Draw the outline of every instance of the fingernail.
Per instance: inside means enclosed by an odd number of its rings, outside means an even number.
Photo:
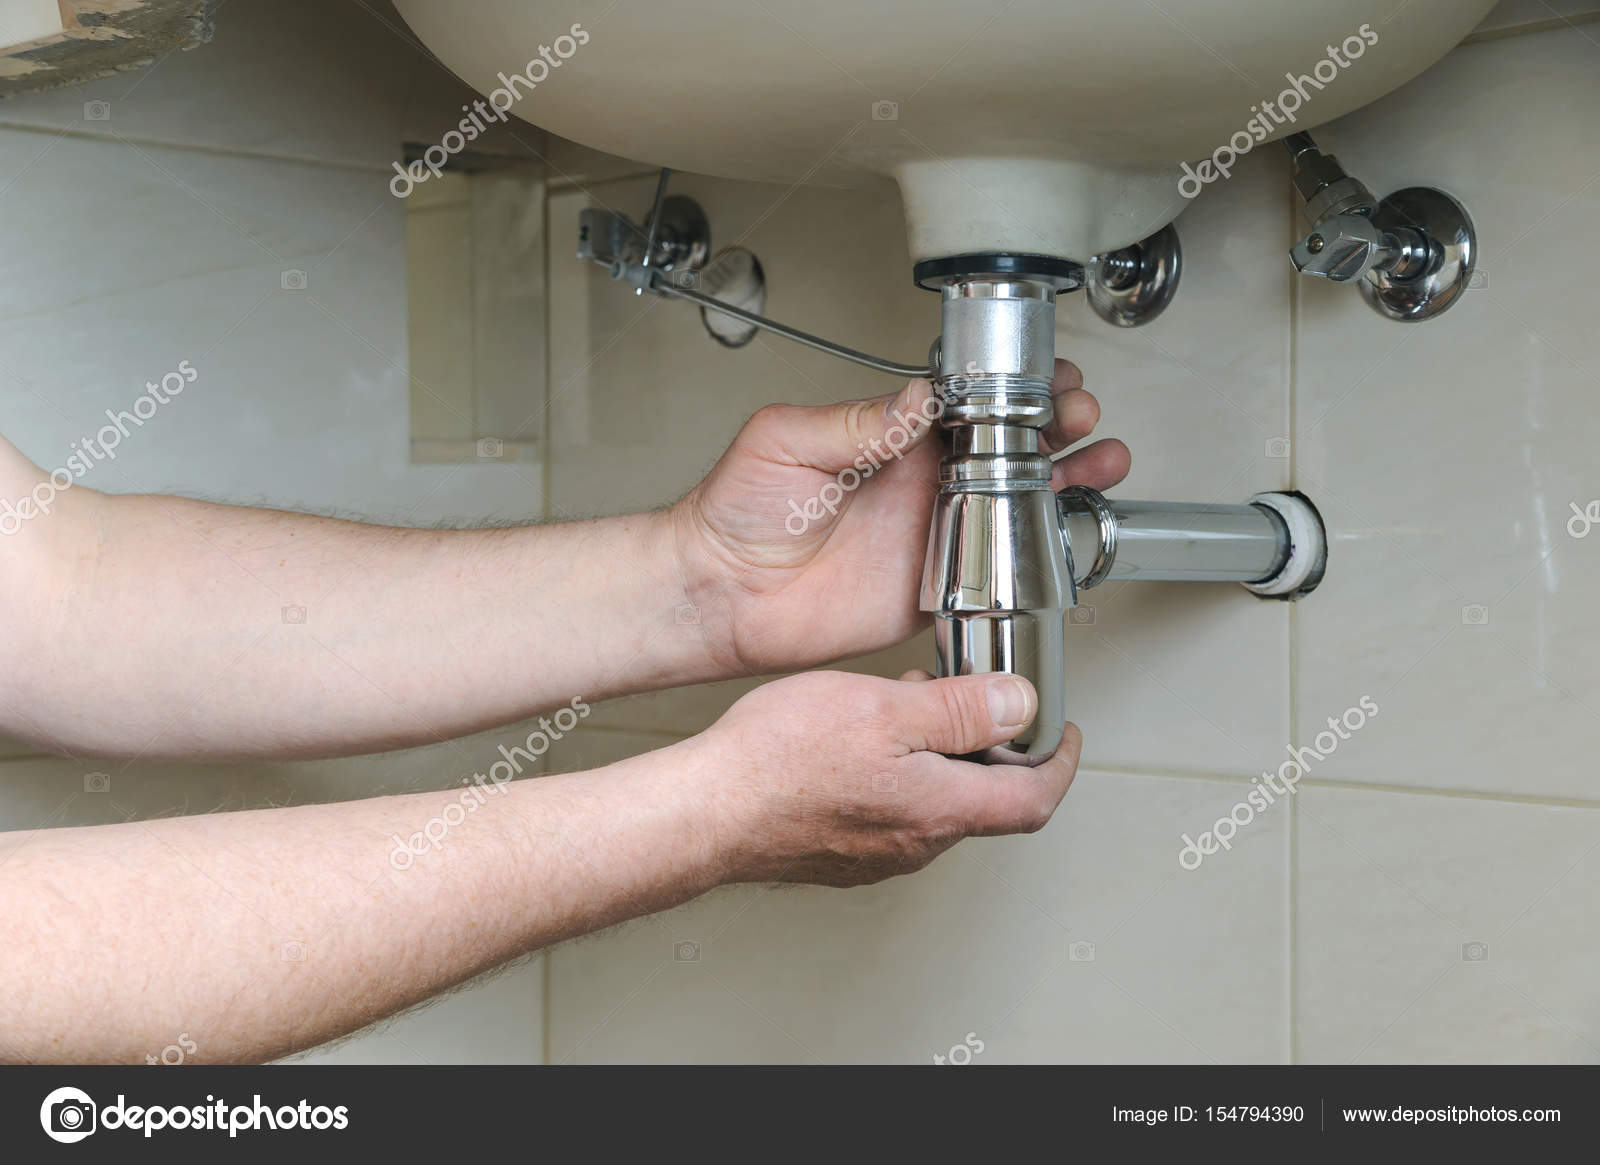
[[[992,721],[997,727],[1004,728],[1020,727],[1031,719],[1030,711],[1031,697],[1026,685],[1015,677],[1006,677],[989,683],[986,695]]]
[[[885,405],[883,411],[885,419],[894,419],[897,406],[905,399],[909,390],[909,385],[908,385],[895,394]]]

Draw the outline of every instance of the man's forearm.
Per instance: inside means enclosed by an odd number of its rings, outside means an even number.
[[[187,1034],[205,1063],[272,1059],[348,1033],[530,950],[688,900],[716,884],[721,874],[708,806],[696,801],[703,751],[692,741],[586,774],[355,802],[0,836],[0,915],[8,921],[0,951],[0,1056],[13,1061],[139,1062]],[[423,830],[436,844],[396,847]]]
[[[571,701],[712,679],[726,673],[685,596],[668,513],[539,526],[476,530],[403,529],[163,497],[94,495],[82,490],[48,520],[53,546],[69,548],[37,591],[38,615],[12,613],[7,667],[13,683],[0,680],[0,730],[53,749],[117,755],[222,759],[353,754],[426,743],[504,723]],[[43,531],[24,528],[17,542]]]

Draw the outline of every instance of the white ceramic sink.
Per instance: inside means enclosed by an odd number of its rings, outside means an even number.
[[[403,17],[445,64],[486,95],[504,86],[501,74],[525,73],[512,113],[569,139],[651,164],[734,178],[843,186],[894,179],[904,196],[913,259],[996,251],[1049,254],[1079,260],[1136,241],[1171,221],[1185,204],[1180,164],[1210,157],[1238,133],[1252,146],[1333,119],[1398,87],[1443,55],[1484,17],[1494,0],[885,0],[474,0],[396,0]],[[1292,85],[1285,73],[1306,76],[1294,121],[1248,124]]]

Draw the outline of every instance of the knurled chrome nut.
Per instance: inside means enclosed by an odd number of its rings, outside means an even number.
[[[1336,157],[1313,149],[1300,154],[1295,160],[1293,181],[1302,198],[1308,200],[1323,188],[1348,177]]]
[[[1032,489],[1048,489],[1052,466],[1049,459],[1041,455],[1017,454],[949,456],[940,463],[940,483],[947,485],[971,483],[1009,486]]]
[[[1377,202],[1369,189],[1357,179],[1346,176],[1337,181],[1319,189],[1306,200],[1303,212],[1305,220],[1315,225],[1330,217],[1343,214],[1370,214]]]

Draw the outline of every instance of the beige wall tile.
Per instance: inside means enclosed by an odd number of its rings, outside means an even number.
[[[1287,1054],[1285,812],[1254,821],[1231,852],[1215,854],[1192,873],[1179,868],[1180,833],[1205,829],[1248,790],[1244,782],[1120,776],[1084,771],[1052,825],[1033,837],[966,842],[918,876],[850,890],[743,887],[718,892],[683,909],[625,926],[598,940],[563,947],[552,954],[552,1062],[929,1062],[974,1035],[986,1045],[978,1063],[1082,1061],[1265,1061]]]
[[[1600,81],[1593,42],[1570,28],[1464,46],[1399,93],[1318,133],[1377,192],[1416,182],[1435,183],[1462,198],[1476,221],[1483,257],[1479,284],[1444,316],[1415,328],[1392,324],[1369,310],[1348,288],[1303,282],[1297,344],[1298,476],[1332,524],[1328,583],[1299,610],[1300,733],[1306,734],[1368,692],[1385,711],[1317,775],[1351,776],[1376,770],[1396,784],[1600,798],[1591,745],[1600,715],[1594,660],[1600,633],[1592,598],[1600,578],[1600,539],[1573,537],[1567,524],[1600,493],[1591,468],[1596,437],[1593,385],[1600,358],[1587,273],[1571,258],[1596,231],[1595,157],[1600,154]]]
[[[1600,863],[1594,854],[1600,810],[1305,786],[1298,797],[1296,1019],[1300,1058],[1309,1062],[1592,1062],[1600,1059],[1600,1019],[1594,1007],[1592,966],[1600,950],[1592,920],[1600,887]]]

